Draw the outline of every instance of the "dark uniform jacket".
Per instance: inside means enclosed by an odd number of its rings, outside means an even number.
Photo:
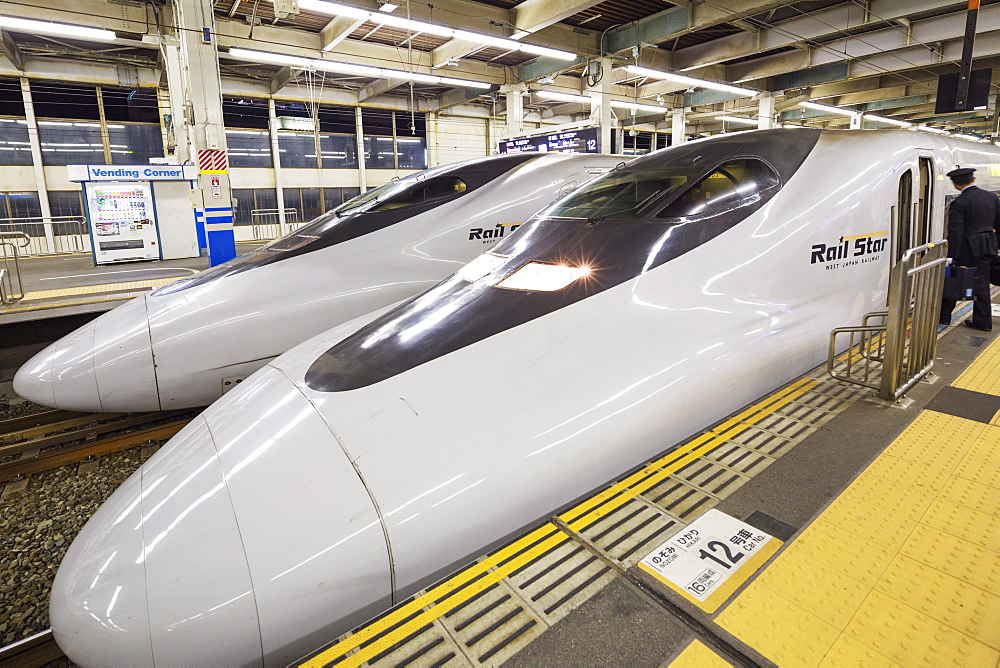
[[[949,245],[948,254],[958,265],[969,266],[975,264],[975,258],[997,254],[998,246],[996,230],[1000,230],[1000,199],[995,195],[971,184],[952,202],[949,209],[948,238]]]

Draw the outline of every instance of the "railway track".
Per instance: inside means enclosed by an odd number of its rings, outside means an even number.
[[[55,643],[51,630],[48,629],[44,631],[4,647],[0,647],[0,668],[35,668],[66,657]]]
[[[105,455],[166,440],[178,432],[196,413],[191,411],[133,414],[75,414],[62,411],[51,412],[0,422],[0,483],[19,480],[29,475],[85,461],[89,461]]]

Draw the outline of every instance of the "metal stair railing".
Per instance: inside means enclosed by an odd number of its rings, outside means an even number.
[[[835,379],[877,390],[880,398],[886,401],[896,401],[925,376],[929,373],[934,364],[937,342],[937,331],[947,254],[947,240],[941,240],[907,250],[899,262],[891,269],[889,283],[888,310],[866,314],[861,326],[836,328],[831,332],[827,369],[829,375]],[[845,348],[845,354],[838,359],[837,350]],[[848,337],[847,346],[840,344],[844,335]],[[837,362],[843,362],[844,368],[837,370]]]
[[[19,264],[20,249],[28,247],[31,242],[30,236],[22,232],[0,232],[0,285],[0,304],[7,304],[22,299],[24,295]]]

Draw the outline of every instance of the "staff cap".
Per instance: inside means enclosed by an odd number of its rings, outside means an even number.
[[[955,169],[945,175],[951,179],[968,177],[973,175],[976,170],[973,168],[961,168]]]

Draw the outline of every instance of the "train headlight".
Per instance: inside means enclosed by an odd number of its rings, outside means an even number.
[[[588,267],[573,267],[565,265],[556,265],[537,262],[529,262],[497,284],[498,288],[532,291],[554,291],[562,289],[577,280],[590,274],[592,270]]]
[[[470,282],[474,282],[485,276],[508,260],[507,257],[484,253],[467,264],[457,271],[458,276]]]

